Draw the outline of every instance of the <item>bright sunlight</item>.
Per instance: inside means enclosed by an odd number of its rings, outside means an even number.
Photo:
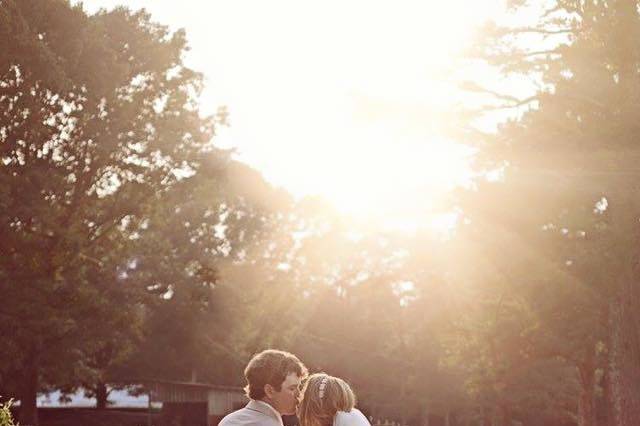
[[[475,27],[501,10],[502,2],[495,0],[434,2],[430,1],[378,2],[352,1],[303,2],[288,0],[266,2],[185,0],[178,9],[173,2],[137,0],[127,3],[132,8],[145,7],[158,20],[178,28],[184,26],[192,48],[186,63],[205,74],[208,83],[202,101],[202,110],[211,112],[221,105],[229,106],[231,127],[219,131],[218,144],[236,149],[238,158],[256,168],[273,184],[283,187],[298,197],[311,195],[324,197],[341,213],[395,227],[410,229],[431,221],[445,192],[469,178],[469,151],[443,138],[438,131],[442,118],[436,113],[458,101],[449,78],[456,70],[456,59],[472,36]],[[85,7],[91,11],[116,5],[116,0],[85,0]]]

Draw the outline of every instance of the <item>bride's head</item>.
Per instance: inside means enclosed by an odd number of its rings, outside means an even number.
[[[354,393],[348,384],[342,379],[322,373],[318,373],[309,376],[304,386],[302,399],[298,410],[300,426],[331,426],[335,415],[339,411],[349,412],[354,408],[356,401]]]

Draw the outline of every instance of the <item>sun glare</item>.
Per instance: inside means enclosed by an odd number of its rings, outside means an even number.
[[[381,220],[390,224],[392,220],[402,227],[406,227],[411,223],[416,223],[442,206],[444,194],[455,185],[465,183],[469,177],[468,156],[463,148],[445,140],[414,139],[407,135],[399,136],[397,130],[385,128],[381,126],[373,126],[362,130],[361,137],[345,145],[339,158],[323,158],[328,166],[322,183],[314,181],[314,177],[309,177],[307,186],[322,185],[324,196],[332,202],[340,212],[357,217],[370,217]]]
[[[288,190],[297,196],[320,195],[335,205],[338,211],[365,220],[376,219],[389,226],[415,228],[433,222],[435,209],[448,189],[469,177],[469,151],[441,137],[437,132],[438,120],[435,112],[457,101],[448,77],[456,71],[453,65],[478,24],[500,13],[503,0],[452,0],[445,2],[430,0],[408,0],[400,2],[341,1],[301,2],[296,0],[252,1],[208,1],[184,0],[180,4],[147,0],[132,0],[128,3],[132,8],[146,7],[157,20],[176,28],[185,27],[191,47],[187,63],[206,75],[206,88],[202,98],[202,109],[210,112],[220,105],[228,106],[231,127],[219,132],[218,145],[237,148],[238,158],[261,171],[269,181]],[[113,7],[118,0],[84,0],[85,8]]]
[[[253,82],[252,90],[265,95],[246,100],[238,99],[235,110],[236,129],[230,128],[230,145],[240,147],[240,157],[259,168],[269,180],[288,189],[297,196],[322,195],[342,213],[360,219],[381,222],[384,226],[409,230],[421,227],[450,228],[450,221],[438,221],[435,213],[447,191],[470,178],[469,151],[438,135],[437,112],[456,101],[454,87],[448,79],[454,59],[472,35],[474,26],[498,9],[499,2],[472,2],[452,1],[445,4],[430,2],[404,2],[387,7],[372,4],[359,8],[348,2],[338,16],[330,5],[305,14],[298,10],[302,17],[296,24],[279,26],[274,36],[264,32],[260,43],[286,47],[277,50],[272,62],[247,59],[245,82]],[[252,137],[246,130],[253,126],[260,129],[259,141],[250,150],[242,146],[242,141]],[[261,115],[249,111],[257,105],[260,111],[272,111]],[[273,120],[273,112],[282,112],[281,120]],[[259,21],[251,21],[251,27],[260,28]]]

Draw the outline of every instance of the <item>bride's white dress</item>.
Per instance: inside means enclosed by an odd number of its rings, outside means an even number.
[[[333,426],[371,426],[369,421],[363,413],[357,409],[353,408],[350,412],[338,411],[334,418]]]

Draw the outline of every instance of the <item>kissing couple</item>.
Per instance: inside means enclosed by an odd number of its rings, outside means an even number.
[[[283,351],[269,349],[256,354],[249,362],[244,373],[247,383],[245,391],[250,401],[244,408],[229,414],[220,421],[219,426],[283,426],[282,415],[298,414],[299,426],[371,426],[366,417],[355,407],[356,399],[353,391],[344,380],[322,373],[313,374],[307,377],[308,371],[302,362],[293,354]]]

